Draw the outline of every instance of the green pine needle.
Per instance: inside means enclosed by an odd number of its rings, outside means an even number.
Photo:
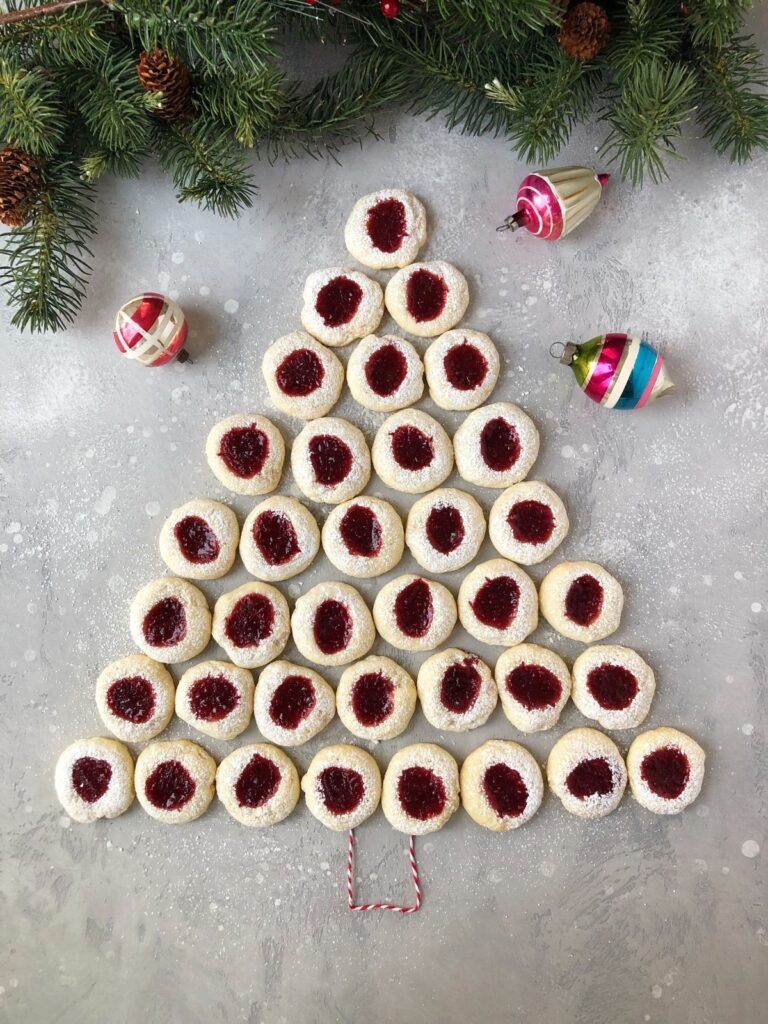
[[[25,68],[16,66],[9,59],[0,59],[0,137],[19,149],[31,154],[49,155],[54,153],[61,142],[65,125],[60,83],[41,68]]]

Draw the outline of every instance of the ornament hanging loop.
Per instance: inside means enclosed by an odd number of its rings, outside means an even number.
[[[562,365],[572,365],[579,350],[579,346],[575,344],[571,343],[554,342],[549,349],[550,356],[557,359]]]
[[[497,226],[496,231],[498,232],[511,231],[517,231],[522,225],[524,218],[524,212],[519,210],[512,214],[506,217],[501,225]]]
[[[555,342],[549,347],[549,352],[550,356],[559,360],[561,359],[564,353],[566,347],[564,343],[560,342]]]

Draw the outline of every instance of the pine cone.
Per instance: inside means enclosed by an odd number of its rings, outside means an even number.
[[[29,208],[39,188],[40,178],[36,159],[11,146],[7,146],[0,151],[0,221],[8,227],[17,228],[25,224],[28,218]]]
[[[157,116],[167,120],[189,119],[192,114],[191,91],[191,83],[188,70],[178,58],[172,57],[159,48],[151,51],[143,51],[137,66],[137,72],[140,82],[147,91],[162,94],[162,105],[154,112]]]
[[[560,46],[568,55],[584,61],[593,59],[607,46],[611,35],[611,26],[609,18],[605,10],[597,4],[589,2],[578,2],[569,9],[562,23],[559,39]]]

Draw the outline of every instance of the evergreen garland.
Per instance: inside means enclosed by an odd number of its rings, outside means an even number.
[[[399,104],[415,112],[444,117],[448,126],[468,133],[504,136],[519,157],[532,164],[550,164],[567,142],[574,125],[594,116],[606,122],[603,154],[635,185],[662,179],[682,133],[704,133],[718,152],[739,163],[768,146],[768,77],[760,53],[742,31],[749,0],[602,0],[598,5],[564,0],[402,0],[398,18],[382,18],[377,0],[60,0],[0,0],[0,214],[12,228],[0,239],[0,279],[15,310],[12,323],[25,330],[61,329],[73,320],[83,299],[88,273],[88,243],[95,230],[93,187],[104,173],[137,178],[144,158],[155,155],[173,178],[179,200],[191,200],[224,216],[234,216],[253,203],[256,192],[249,153],[272,160],[304,152],[323,156],[375,129],[374,116],[381,108]],[[346,46],[347,59],[339,72],[306,89],[284,71],[280,56],[297,35]],[[610,33],[594,29],[605,14],[609,15]]]

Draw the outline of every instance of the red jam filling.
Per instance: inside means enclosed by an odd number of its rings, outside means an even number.
[[[283,565],[291,561],[300,551],[300,547],[295,529],[290,518],[287,514],[270,510],[265,510],[256,517],[252,527],[252,534],[255,544],[267,564],[275,566]]]
[[[454,505],[434,505],[428,515],[425,526],[426,535],[432,547],[441,553],[446,555],[457,549],[461,544],[465,535],[464,523],[461,512]]]
[[[278,685],[273,694],[269,708],[270,717],[280,727],[289,730],[295,730],[309,715],[316,704],[316,694],[310,678],[296,675],[289,675]]]
[[[461,344],[452,346],[444,356],[443,364],[446,378],[453,388],[462,391],[472,391],[481,385],[487,376],[488,364],[486,358],[480,350],[465,339]]]
[[[304,397],[310,394],[320,387],[325,377],[325,370],[318,354],[309,349],[304,348],[295,350],[285,357],[276,370],[276,380],[279,387],[284,394],[291,397]]]
[[[262,806],[273,797],[277,790],[281,780],[281,772],[278,766],[270,759],[256,752],[242,770],[235,784],[235,794],[240,806],[256,809]]]
[[[404,469],[411,471],[418,471],[430,465],[434,457],[434,443],[430,436],[414,426],[405,425],[397,427],[391,436],[391,448],[393,456],[398,465]]]
[[[662,747],[646,755],[641,764],[640,773],[642,778],[653,793],[662,798],[672,800],[678,798],[683,792],[688,782],[690,774],[690,765],[688,757],[679,749],[674,747]]]
[[[442,813],[447,801],[445,786],[441,778],[429,768],[422,766],[413,766],[403,770],[398,779],[397,789],[400,802],[407,815],[418,820],[427,820]]]
[[[363,294],[362,288],[358,283],[342,274],[332,279],[319,290],[315,305],[316,310],[326,326],[330,328],[339,327],[350,322],[358,310]]]
[[[485,625],[495,629],[502,630],[508,628],[514,620],[517,614],[520,595],[519,586],[513,578],[506,576],[499,576],[485,581],[478,590],[474,599],[470,603],[472,610],[479,621]]]
[[[508,692],[517,702],[530,711],[534,711],[555,706],[561,698],[562,688],[560,680],[548,669],[539,665],[522,663],[515,668],[506,677],[505,684]]]
[[[354,713],[361,725],[367,728],[375,727],[385,721],[394,710],[394,687],[390,679],[385,676],[382,671],[362,674],[355,682],[351,694],[351,702]]]
[[[340,815],[350,813],[359,805],[363,798],[365,790],[364,780],[360,772],[353,769],[336,766],[331,766],[322,770],[318,777],[318,785],[326,808],[334,815]]]
[[[597,703],[606,710],[615,711],[623,710],[629,707],[637,695],[639,688],[637,680],[633,673],[622,666],[605,663],[594,668],[588,674],[586,682],[587,688]]]
[[[226,433],[220,443],[219,454],[227,467],[234,475],[243,479],[250,479],[261,471],[267,459],[270,449],[268,436],[254,424],[249,426],[233,428]]]
[[[583,800],[593,796],[603,796],[609,794],[614,788],[613,776],[609,762],[603,757],[583,760],[570,772],[565,781],[567,788],[575,798]]]
[[[470,711],[475,704],[480,693],[482,678],[476,666],[477,658],[468,657],[461,662],[457,662],[449,666],[444,673],[440,686],[440,699],[442,704],[447,710],[459,714],[464,714]]]
[[[433,620],[434,613],[433,600],[431,588],[425,579],[416,579],[401,589],[397,595],[394,604],[394,613],[397,625],[400,631],[407,636],[414,638],[423,637],[429,630]]]
[[[238,648],[256,646],[271,635],[274,627],[275,611],[271,600],[265,595],[251,592],[238,600],[226,620],[224,628],[227,638]]]
[[[147,613],[143,621],[143,633],[148,644],[157,647],[170,647],[183,641],[187,633],[187,621],[185,609],[181,601],[175,597],[167,597],[155,604]]]
[[[347,647],[352,637],[353,625],[352,617],[347,607],[342,602],[332,599],[328,599],[320,603],[315,613],[313,628],[315,643],[322,653],[326,655],[336,654]]]
[[[574,580],[569,587],[565,600],[565,612],[568,618],[580,626],[586,627],[592,624],[600,614],[603,602],[603,588],[599,581],[593,576],[586,574]]]
[[[528,790],[519,772],[504,763],[498,763],[487,767],[482,780],[483,791],[490,806],[499,817],[519,817],[526,809],[528,797]]]
[[[335,435],[316,435],[309,440],[309,457],[317,483],[326,486],[335,486],[341,483],[349,474],[353,465],[353,455],[348,445]]]
[[[176,760],[162,762],[156,766],[145,782],[145,795],[152,805],[163,810],[179,810],[191,800],[196,790],[196,783],[189,772],[182,763]]]
[[[365,364],[364,373],[369,387],[376,394],[382,397],[388,397],[395,393],[402,384],[406,377],[408,368],[407,360],[399,348],[393,344],[387,344],[374,351]]]
[[[350,554],[361,557],[374,557],[380,552],[382,545],[382,531],[380,522],[376,514],[368,507],[361,505],[353,505],[344,513],[339,526],[339,533]]]
[[[393,253],[398,250],[407,234],[406,227],[406,213],[404,204],[394,196],[380,201],[368,209],[366,220],[366,229],[372,245],[382,252]]]
[[[550,506],[542,502],[531,500],[519,501],[512,506],[507,515],[507,521],[512,531],[514,538],[520,543],[525,544],[538,545],[546,543],[550,539],[555,527],[555,518]]]
[[[499,416],[488,421],[482,429],[480,436],[480,449],[481,455],[487,466],[494,472],[505,472],[512,468],[519,459],[521,452],[521,447],[518,435],[514,426]]]
[[[407,280],[406,289],[406,308],[415,321],[420,323],[435,319],[444,309],[448,293],[448,285],[442,277],[425,268],[421,268],[411,273]]]
[[[195,564],[206,564],[216,560],[220,551],[220,544],[214,531],[202,517],[196,516],[186,516],[174,525],[174,534],[180,549],[186,559]]]
[[[108,790],[112,775],[112,767],[107,760],[85,756],[77,759],[72,766],[71,775],[72,786],[80,798],[87,803],[94,803],[102,797]]]
[[[156,705],[155,690],[151,682],[142,676],[131,676],[115,680],[109,687],[106,694],[106,702],[112,714],[116,717],[134,724],[143,724],[151,719]]]
[[[240,701],[238,689],[232,682],[222,675],[209,675],[201,678],[194,682],[189,693],[189,702],[192,713],[195,717],[204,721],[213,722],[220,721],[226,717],[236,708]]]

